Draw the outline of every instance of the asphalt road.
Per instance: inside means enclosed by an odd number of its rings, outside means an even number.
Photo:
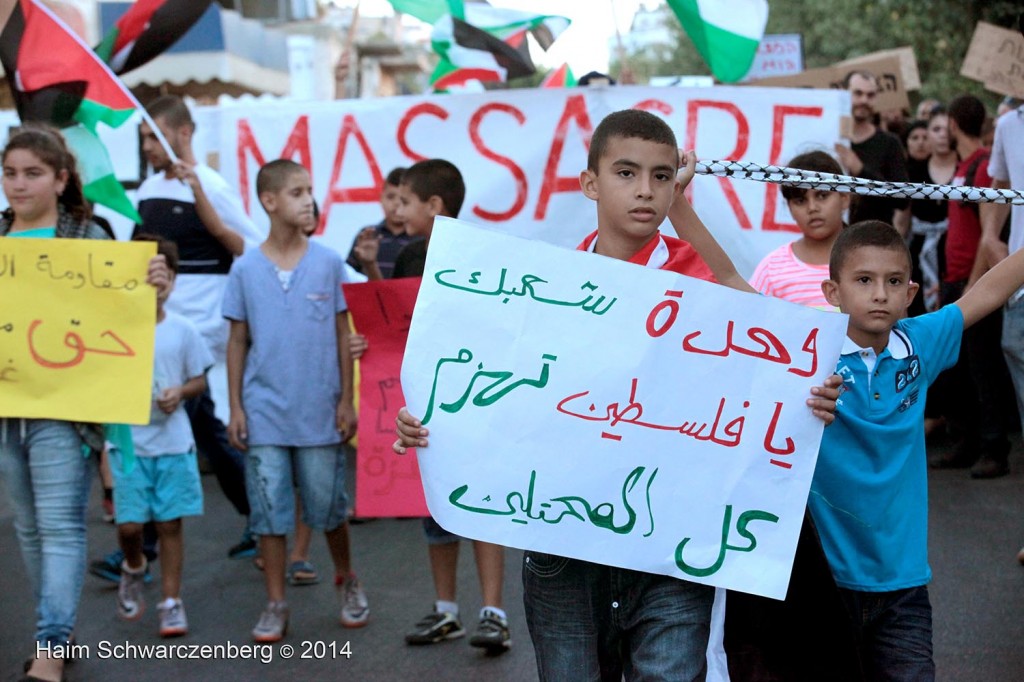
[[[156,583],[146,588],[150,607],[140,622],[126,623],[116,618],[114,586],[87,575],[77,626],[78,641],[89,648],[89,656],[68,667],[71,682],[210,680],[225,682],[248,680],[486,680],[490,682],[535,680],[537,675],[521,602],[520,551],[506,552],[506,607],[510,617],[514,646],[506,655],[490,658],[468,646],[467,638],[425,647],[407,647],[402,633],[432,607],[432,588],[419,521],[381,520],[352,527],[355,564],[371,600],[371,622],[363,629],[347,630],[337,625],[338,603],[330,582],[289,590],[292,618],[286,643],[294,648],[292,658],[283,659],[280,643],[254,657],[222,660],[127,660],[118,656],[126,643],[143,646],[169,642],[244,647],[265,599],[260,574],[248,560],[228,561],[225,550],[238,539],[242,522],[220,493],[213,476],[204,476],[207,515],[185,523],[186,559],[183,595],[192,629],[187,637],[176,640],[159,639],[154,606],[160,595]],[[940,681],[1017,682],[1024,678],[1024,569],[1014,558],[1024,541],[1024,455],[1018,443],[1012,456],[1013,474],[994,481],[970,481],[965,471],[930,471],[931,518],[930,541],[935,653]],[[22,566],[5,493],[0,495],[0,680],[18,680],[22,663],[32,650],[33,601]],[[470,546],[465,546],[460,558],[459,591],[466,626],[470,627],[481,605]],[[114,528],[101,522],[97,484],[89,517],[89,555],[96,558],[115,546]],[[311,560],[326,574],[330,564],[323,540],[315,538]]]

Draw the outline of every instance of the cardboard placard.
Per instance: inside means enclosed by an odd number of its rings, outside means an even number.
[[[921,83],[915,54],[913,48],[909,46],[896,48],[877,51],[839,62],[836,66],[859,66],[877,59],[895,56],[900,60],[900,68],[904,87],[908,92],[920,89]]]
[[[1001,94],[1024,98],[1024,36],[1015,31],[984,22],[978,22],[969,47],[960,71],[960,75],[983,83],[986,89]]]
[[[861,61],[854,65],[846,64],[808,70],[796,75],[762,79],[750,82],[749,85],[772,87],[787,87],[829,89],[844,89],[843,81],[850,72],[857,71],[870,71],[878,77],[879,90],[875,105],[878,112],[911,107],[904,82],[901,59],[897,56],[887,56]]]

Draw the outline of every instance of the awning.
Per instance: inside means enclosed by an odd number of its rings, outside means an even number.
[[[235,96],[245,93],[259,94],[264,93],[283,95],[289,92],[287,40],[283,32],[267,28],[258,21],[241,17],[237,12],[225,9],[213,2],[209,8],[186,34],[166,52],[141,67],[123,75],[122,80],[133,90],[153,90],[170,92],[202,98],[227,94]],[[133,3],[126,2],[106,2],[99,5],[101,34],[105,34]]]

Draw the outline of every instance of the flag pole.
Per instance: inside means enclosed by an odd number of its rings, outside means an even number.
[[[29,0],[37,9],[45,13],[73,39],[104,69],[107,74],[118,86],[121,90],[134,104],[142,115],[143,119],[151,128],[158,141],[173,163],[177,163],[179,159],[172,149],[161,131],[132,92],[127,88],[121,80],[97,54],[83,41],[81,37],[43,3],[38,0]]]
[[[617,51],[620,62],[620,72],[619,77],[622,84],[633,84],[633,73],[629,66],[623,41],[616,16],[614,5],[614,0],[609,0],[611,13],[615,30]]]

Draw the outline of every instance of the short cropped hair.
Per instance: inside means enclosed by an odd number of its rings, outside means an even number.
[[[878,78],[873,72],[865,70],[855,70],[846,74],[843,80],[843,85],[844,89],[849,89],[853,77],[858,76],[865,79],[870,80],[875,83],[876,87],[878,84]]]
[[[152,233],[139,233],[132,236],[132,241],[136,241],[155,242],[157,246],[157,253],[165,258],[166,264],[169,270],[176,275],[179,268],[179,251],[176,243]]]
[[[905,240],[894,227],[885,222],[877,220],[866,220],[854,224],[841,231],[832,248],[829,264],[829,275],[832,280],[838,280],[846,260],[852,252],[859,248],[866,247],[875,247],[897,251],[905,256],[907,272],[911,270],[911,255]]]
[[[951,120],[955,121],[957,125],[964,134],[971,137],[981,137],[987,114],[983,103],[975,96],[966,94],[958,96],[951,101],[948,107],[948,115]]]
[[[386,175],[386,184],[397,188],[401,184],[403,175],[407,169],[404,167],[395,167]]]
[[[446,214],[457,218],[465,197],[465,186],[462,175],[455,165],[445,159],[429,159],[415,163],[402,174],[401,184],[406,186],[422,201],[426,202],[433,196],[437,196],[442,200]]]
[[[278,192],[293,174],[307,171],[303,166],[289,159],[278,159],[267,163],[259,169],[256,180],[257,197],[265,192]]]
[[[839,163],[825,151],[815,150],[796,156],[785,165],[789,167],[809,171],[830,173],[839,175],[844,173]],[[782,185],[781,194],[786,201],[804,197],[808,189]]]
[[[657,116],[645,111],[634,109],[628,109],[611,113],[600,122],[594,131],[590,143],[587,166],[590,171],[597,173],[600,160],[605,153],[610,140],[614,138],[633,138],[668,145],[675,152],[678,148],[675,136],[670,126]]]
[[[146,111],[152,119],[161,119],[171,127],[176,129],[187,125],[194,131],[195,125],[188,108],[182,98],[176,95],[163,95],[146,106]]]

